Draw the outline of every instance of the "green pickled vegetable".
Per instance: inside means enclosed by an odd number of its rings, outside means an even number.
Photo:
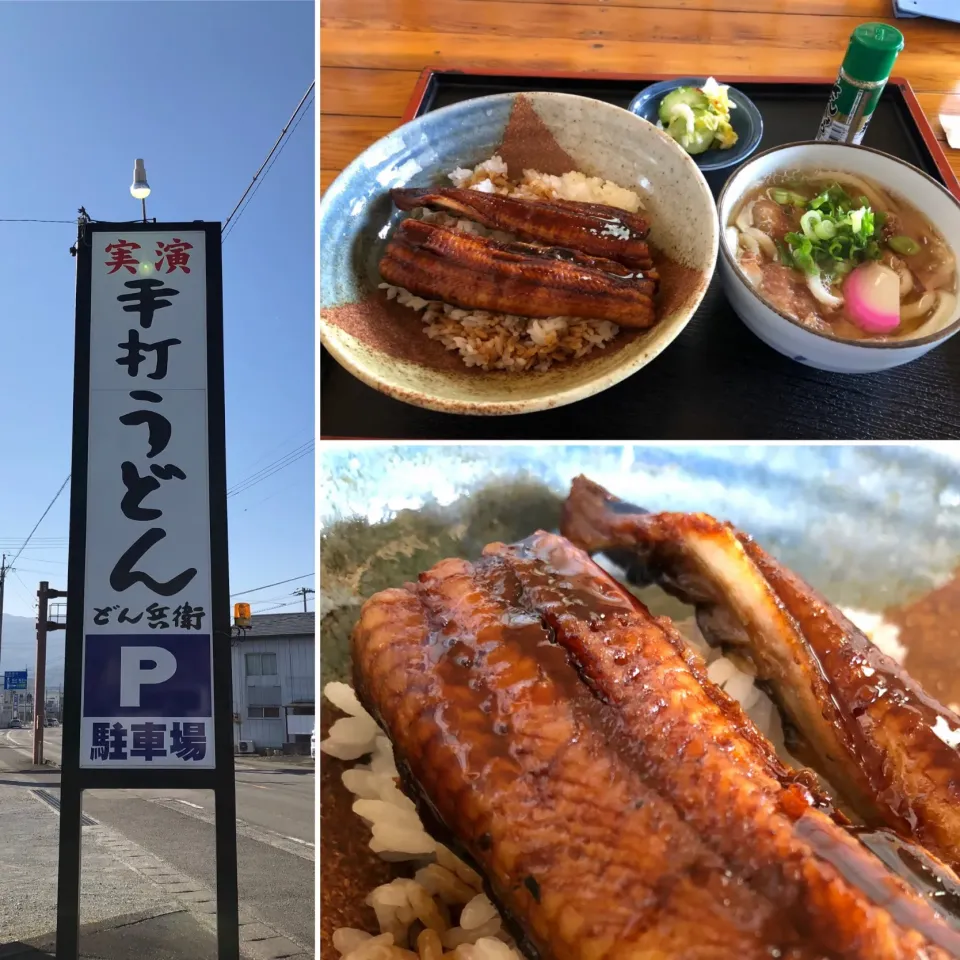
[[[890,238],[887,242],[888,246],[897,253],[906,256],[911,256],[920,252],[921,248],[919,244],[909,236],[901,235]]]
[[[687,87],[679,87],[667,94],[660,103],[659,110],[659,117],[666,127],[674,117],[677,106],[683,105],[689,107],[691,111],[695,109],[706,110],[709,105],[707,98],[699,88]]]
[[[730,124],[730,110],[735,106],[729,100],[726,87],[709,78],[701,88],[691,87],[678,87],[663,98],[658,107],[659,125],[691,155],[699,154],[714,146],[723,149],[733,146],[737,141],[737,135]]]

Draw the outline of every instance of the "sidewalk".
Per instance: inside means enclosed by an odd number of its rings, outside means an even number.
[[[56,810],[33,792],[49,788],[50,768],[34,767],[25,761],[15,772],[16,780],[10,777],[11,770],[0,771],[0,808],[3,812],[3,842],[0,846],[0,944],[44,935],[56,926],[59,818]],[[174,900],[158,897],[158,889],[113,856],[103,844],[97,826],[84,826],[82,845],[81,923],[95,923],[148,910],[176,910],[179,906]]]
[[[83,827],[80,911],[80,957],[87,960],[216,960],[215,893],[111,828],[92,820]],[[50,766],[36,767],[11,746],[0,741],[0,804],[3,841],[0,845],[0,960],[55,958],[55,944],[59,818],[57,811],[59,772]],[[314,954],[271,928],[240,902],[241,955],[252,960],[308,960]]]
[[[168,911],[147,911],[115,917],[109,920],[82,926],[80,933],[80,960],[216,960],[216,937],[186,910],[175,908]],[[55,960],[55,933],[50,933],[24,941],[18,941],[0,946],[0,960]]]

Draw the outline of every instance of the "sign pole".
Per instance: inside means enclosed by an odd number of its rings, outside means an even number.
[[[77,306],[73,448],[62,764],[57,960],[78,960],[81,813],[83,789],[192,789],[215,791],[218,960],[239,960],[239,933],[228,572],[224,403],[221,234],[220,223],[83,223],[77,245]]]
[[[84,615],[82,602],[68,602],[65,638],[64,689],[61,711],[62,737],[56,947],[56,960],[78,960],[79,954],[82,789],[80,785],[79,766]],[[68,595],[82,600],[85,562],[87,474],[87,439],[89,415],[91,284],[91,250],[85,222],[81,221],[78,228],[76,293],[72,463],[71,472],[68,568]]]
[[[228,542],[225,407],[222,283],[222,250],[218,225],[215,242],[208,241],[206,251],[208,285],[207,300],[207,410],[209,457],[208,476],[210,495],[212,629],[216,767],[215,806],[216,840],[218,960],[239,960],[239,930],[233,717],[232,644],[227,546]]]

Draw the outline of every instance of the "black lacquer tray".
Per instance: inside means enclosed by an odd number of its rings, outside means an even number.
[[[321,435],[326,438],[453,439],[955,439],[960,438],[960,335],[911,363],[886,372],[863,375],[831,374],[801,365],[768,348],[744,327],[726,300],[716,275],[694,318],[680,336],[660,357],[630,378],[601,394],[555,410],[509,417],[476,417],[440,413],[403,404],[364,385],[321,351]],[[510,91],[558,91],[588,96],[625,107],[642,88],[665,77],[588,74],[517,75],[429,69],[422,72],[403,121],[461,100]],[[960,186],[906,79],[892,78],[883,94],[863,143],[901,158],[923,170],[960,198]],[[722,77],[754,100],[764,119],[764,134],[758,150],[814,137],[833,84],[825,79]],[[705,173],[715,197],[733,170]]]

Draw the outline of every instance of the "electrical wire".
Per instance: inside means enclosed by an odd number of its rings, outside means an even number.
[[[279,147],[282,153],[281,143],[286,144],[284,139],[289,129],[291,134],[299,124],[298,113],[302,116],[301,110],[315,88],[315,79],[309,86],[281,132],[278,138],[265,159],[254,175],[250,183],[224,223],[222,229],[222,240],[225,240],[230,225],[244,201],[251,192],[255,193],[259,186],[258,179],[263,172],[265,176],[265,169]],[[243,211],[237,217],[238,221]],[[294,119],[298,120],[294,125]]]
[[[69,473],[63,483],[43,513],[11,562],[11,567],[15,564],[20,555],[23,551],[44,519],[52,508],[70,480],[71,475]]]
[[[299,606],[302,602],[301,600],[297,600],[265,608],[265,609],[256,611],[255,615],[259,615],[269,611],[293,605]]]
[[[22,219],[0,218],[0,222],[5,223],[44,223],[67,224],[76,225],[77,221],[75,220],[58,220],[36,219]]]
[[[251,193],[249,198],[238,214],[236,219],[227,233],[222,236],[222,243],[226,236],[233,230],[254,197],[265,180],[267,175],[272,169],[273,165],[278,161],[285,147],[290,141],[295,131],[313,103],[312,97],[292,128],[288,136],[281,146],[273,160],[267,168],[254,189]]]
[[[275,586],[292,582],[295,582],[313,577],[314,573],[284,580],[262,586],[248,590],[238,592],[230,595],[231,598],[260,591]]]
[[[227,490],[227,497],[229,498],[245,491],[310,454],[314,449],[315,441],[311,440],[251,475],[238,482]]]

